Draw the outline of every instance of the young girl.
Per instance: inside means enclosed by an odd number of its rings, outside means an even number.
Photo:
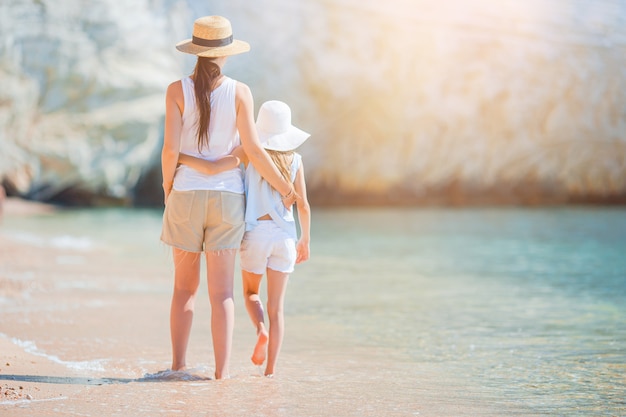
[[[303,165],[300,155],[294,151],[311,135],[291,125],[291,111],[285,103],[278,101],[268,101],[261,106],[256,124],[259,140],[285,179],[294,184],[295,193],[299,196],[296,201],[300,231],[300,239],[298,239],[293,210],[284,206],[284,201],[289,195],[283,197],[265,180],[253,166],[247,164],[245,156],[239,149],[232,153],[246,164],[245,180],[246,202],[246,230],[240,250],[244,294],[247,312],[256,328],[257,340],[251,360],[255,364],[261,366],[268,357],[264,374],[269,377],[273,376],[284,335],[284,319],[283,306],[289,274],[293,272],[295,264],[308,260],[310,252],[310,206],[307,199]],[[215,170],[219,161],[211,163],[181,153],[179,162],[201,171]],[[264,308],[259,296],[259,289],[264,272],[267,276],[267,306],[269,322],[269,332],[265,325]]]

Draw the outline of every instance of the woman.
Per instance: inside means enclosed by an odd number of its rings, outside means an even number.
[[[297,198],[292,184],[283,178],[261,146],[255,129],[253,111],[253,98],[247,85],[222,75],[222,69],[228,56],[249,51],[249,44],[233,38],[230,22],[225,17],[209,16],[194,21],[193,37],[176,45],[177,50],[199,56],[192,75],[169,85],[166,95],[166,111],[162,166],[165,207],[161,240],[173,248],[175,278],[170,314],[170,324],[172,348],[172,371],[186,370],[186,351],[191,328],[195,301],[199,285],[201,254],[205,254],[208,288],[211,307],[211,327],[215,361],[215,379],[229,378],[229,362],[234,322],[234,308],[233,291],[235,256],[244,232],[244,185],[238,157],[225,157],[240,144],[251,162],[261,174],[284,198],[285,206],[291,206]],[[180,151],[210,161],[217,161],[215,174],[207,175],[184,165],[177,166]]]

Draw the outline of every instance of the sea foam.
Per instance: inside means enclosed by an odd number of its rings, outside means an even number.
[[[108,359],[99,359],[88,361],[68,361],[60,359],[58,356],[49,354],[41,349],[39,349],[33,341],[23,340],[11,337],[0,333],[1,337],[8,339],[13,343],[23,349],[27,353],[45,358],[53,362],[65,366],[70,369],[78,370],[85,371],[83,370],[94,371],[104,371],[105,369],[103,365]]]

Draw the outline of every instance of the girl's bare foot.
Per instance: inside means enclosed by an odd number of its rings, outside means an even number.
[[[258,337],[251,360],[252,360],[253,364],[258,365],[262,365],[265,360],[266,356],[266,351],[268,339],[268,335],[267,331],[263,329],[258,333]]]

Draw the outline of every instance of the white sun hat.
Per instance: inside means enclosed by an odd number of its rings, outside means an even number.
[[[286,103],[275,100],[262,103],[257,117],[256,126],[261,144],[266,150],[287,151],[293,150],[300,146],[306,139],[310,137],[309,133],[305,132],[291,124],[291,111],[289,107]]]

